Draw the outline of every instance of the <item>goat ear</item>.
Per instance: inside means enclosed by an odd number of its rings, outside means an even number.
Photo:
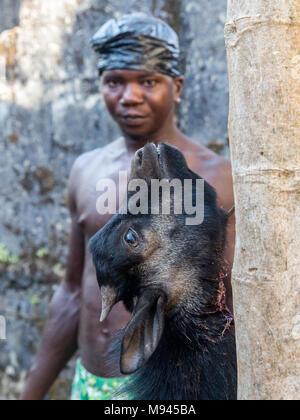
[[[149,359],[155,351],[161,339],[164,327],[165,307],[166,307],[167,299],[165,295],[153,295],[153,290],[152,292],[148,290],[140,298],[135,309],[131,320],[126,328],[121,347],[121,372],[124,374],[132,374],[142,367]]]

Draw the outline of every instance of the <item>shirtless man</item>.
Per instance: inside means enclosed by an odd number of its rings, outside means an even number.
[[[73,355],[78,351],[81,359],[80,369],[92,377],[91,383],[105,382],[106,378],[117,378],[121,376],[118,366],[112,367],[107,363],[107,352],[115,332],[126,326],[130,317],[121,303],[115,306],[107,320],[100,324],[101,298],[93,264],[88,247],[89,239],[101,228],[105,225],[112,215],[99,215],[96,210],[96,202],[100,195],[96,191],[96,185],[101,178],[111,178],[118,185],[120,170],[129,172],[131,160],[137,150],[149,142],[155,143],[166,142],[179,148],[184,154],[190,168],[201,176],[216,189],[220,206],[226,210],[231,209],[234,204],[231,167],[229,162],[206,148],[192,142],[176,126],[175,112],[183,86],[183,78],[178,70],[179,60],[179,47],[177,35],[167,24],[140,14],[126,16],[122,21],[111,21],[97,33],[94,39],[94,47],[100,53],[99,71],[101,75],[101,87],[108,110],[122,131],[123,137],[102,148],[86,153],[78,158],[72,169],[68,186],[69,206],[72,218],[72,228],[66,277],[53,298],[50,307],[50,312],[40,348],[21,398],[38,400],[43,398],[59,374]],[[161,33],[161,41],[165,48],[171,48],[169,43],[163,43],[163,35],[168,41],[173,38],[174,47],[169,53],[169,57],[165,62],[159,55],[147,61],[145,50],[131,62],[126,55],[118,55],[123,46],[119,44],[122,40],[119,35],[125,31],[127,22],[139,34],[146,30],[158,38]],[[228,229],[228,241],[226,256],[230,274],[234,253],[235,227],[234,217],[231,217]],[[151,42],[150,38],[131,36],[127,31],[127,43]],[[230,308],[232,304],[230,281],[230,275],[227,279],[227,302]],[[78,399],[93,399],[86,390],[76,395]],[[114,46],[111,38],[119,40]],[[109,43],[109,49],[103,48]],[[148,51],[153,52],[149,44]],[[77,371],[77,380],[81,373]]]

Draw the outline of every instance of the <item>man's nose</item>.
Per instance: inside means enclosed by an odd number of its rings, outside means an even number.
[[[136,83],[128,83],[125,87],[120,103],[125,106],[130,106],[142,104],[144,100],[143,97],[143,93],[141,87]]]

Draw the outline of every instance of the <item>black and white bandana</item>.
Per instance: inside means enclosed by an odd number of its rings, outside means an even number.
[[[177,77],[182,75],[182,62],[178,37],[174,30],[166,23],[156,18],[148,16],[142,13],[133,13],[135,14],[126,15],[119,19],[112,19],[102,26],[92,39],[91,43],[93,48],[99,55],[98,69],[100,75],[107,70],[121,69],[136,70],[142,70],[153,73],[159,73],[173,77]]]

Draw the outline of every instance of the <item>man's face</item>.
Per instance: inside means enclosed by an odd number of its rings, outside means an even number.
[[[184,78],[180,77],[175,79],[158,73],[149,73],[144,71],[122,70],[110,70],[104,72],[102,78],[102,91],[108,110],[123,132],[128,135],[134,137],[145,137],[159,131],[171,121],[173,121],[175,106],[181,92]]]

